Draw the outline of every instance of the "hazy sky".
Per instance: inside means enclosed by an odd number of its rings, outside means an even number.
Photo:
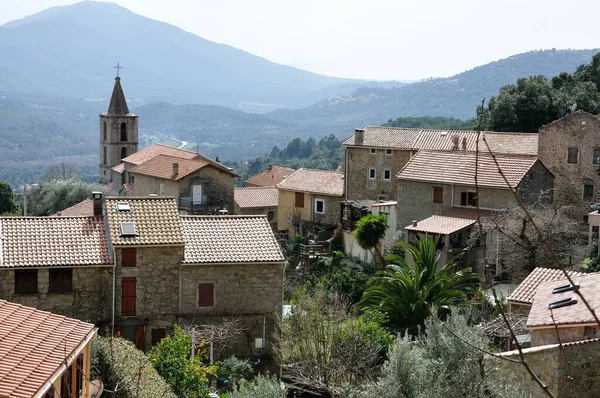
[[[447,76],[518,53],[536,49],[593,48],[600,47],[598,28],[600,0],[407,0],[150,0],[113,0],[119,4],[139,14],[175,25],[209,40],[230,45],[277,62],[328,75],[353,78],[409,80],[437,76]],[[72,0],[0,0],[0,24],[35,13],[52,6],[76,3]]]

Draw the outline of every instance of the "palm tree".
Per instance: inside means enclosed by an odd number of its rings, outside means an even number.
[[[369,286],[363,295],[362,299],[356,304],[359,309],[368,310],[377,310],[388,315],[388,326],[397,331],[406,331],[411,334],[415,335],[423,325],[425,320],[430,314],[434,307],[441,316],[448,312],[450,306],[462,307],[470,305],[473,298],[481,299],[483,295],[479,287],[483,277],[466,268],[453,274],[454,260],[438,269],[438,263],[439,257],[436,253],[436,241],[426,236],[420,236],[416,244],[412,245],[404,242],[400,244],[412,258],[412,263],[407,261],[403,258],[397,258],[381,272],[369,280]]]
[[[362,217],[356,224],[353,234],[358,244],[362,249],[370,251],[376,263],[378,260],[383,267],[384,264],[384,259],[378,247],[385,236],[387,228],[387,215],[383,214],[369,214]]]

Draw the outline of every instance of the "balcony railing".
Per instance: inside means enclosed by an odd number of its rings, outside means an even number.
[[[202,196],[202,201],[193,201],[191,197],[179,197],[179,210],[185,210],[189,212],[200,212],[209,210],[214,207],[218,207],[218,205],[215,205],[208,201],[206,196]]]

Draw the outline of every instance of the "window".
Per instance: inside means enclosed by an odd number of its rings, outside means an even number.
[[[443,203],[443,187],[434,187],[433,190],[433,203]]]
[[[137,265],[137,252],[136,248],[125,248],[121,250],[121,266],[124,267],[136,267]]]
[[[386,149],[385,154],[389,156],[393,155],[392,154],[392,149]]]
[[[103,162],[105,166],[107,163],[107,148],[105,147],[103,147]]]
[[[134,222],[121,222],[119,225],[120,232],[120,236],[124,237],[131,236],[135,236],[137,235],[136,231],[135,224]]]
[[[162,339],[166,337],[166,329],[164,328],[155,328],[151,330],[151,345],[153,346],[159,343]]]
[[[197,300],[198,307],[213,307],[215,302],[214,297],[214,283],[199,283],[198,286],[198,302]]]
[[[267,216],[267,220],[269,221],[273,221],[275,217],[274,218],[275,212],[271,210],[272,211],[268,211]]]
[[[386,181],[390,181],[391,179],[391,169],[386,168],[386,169],[383,170],[383,179]]]
[[[574,147],[570,147],[572,148],[568,148],[567,163],[572,164],[577,164],[578,162],[578,148]]]
[[[159,196],[161,196],[161,197],[165,195],[165,186],[162,182],[159,187]]]
[[[584,327],[584,337],[587,339],[593,339],[597,337],[597,328],[593,326],[588,326]]]
[[[107,141],[107,124],[105,120],[103,123],[103,140],[106,141]]]
[[[372,154],[376,154],[377,152],[376,148],[370,148],[370,153]]]
[[[72,273],[72,269],[50,269],[49,274],[49,293],[70,293],[73,291],[72,280],[73,275]]]
[[[477,206],[477,197],[475,192],[461,192],[461,206],[473,206],[473,207]]]
[[[122,302],[121,315],[126,316],[136,315],[136,277],[125,277],[121,279],[122,287]]]
[[[300,208],[304,208],[304,193],[300,192],[296,192],[295,195],[295,207]]]
[[[374,168],[369,168],[368,173],[368,178],[372,180],[376,179],[376,169]]]
[[[122,142],[127,141],[127,137],[126,124],[127,123],[123,122],[120,125],[120,138]]]
[[[117,211],[120,212],[129,212],[131,211],[131,207],[129,202],[117,202],[116,207],[117,205]]]
[[[600,164],[600,148],[593,148],[593,156],[592,163],[595,164]]]
[[[37,287],[38,277],[37,270],[15,270],[15,294],[38,294],[38,285]]]
[[[583,199],[586,200],[592,200],[594,197],[594,187],[593,185],[585,184],[583,190]]]
[[[125,159],[123,158],[127,157],[127,149],[126,147],[122,147],[121,150],[121,159]]]
[[[324,213],[324,201],[320,199],[315,199],[315,213],[322,214]]]

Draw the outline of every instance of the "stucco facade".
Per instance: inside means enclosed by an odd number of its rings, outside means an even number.
[[[323,225],[334,226],[340,222],[340,208],[341,197],[315,194],[303,192],[288,191],[279,189],[278,224],[278,229],[294,231],[294,220],[298,219],[303,222],[315,222]],[[303,207],[296,207],[296,194],[303,195]],[[316,208],[316,201],[323,201],[323,213],[317,213]]]

